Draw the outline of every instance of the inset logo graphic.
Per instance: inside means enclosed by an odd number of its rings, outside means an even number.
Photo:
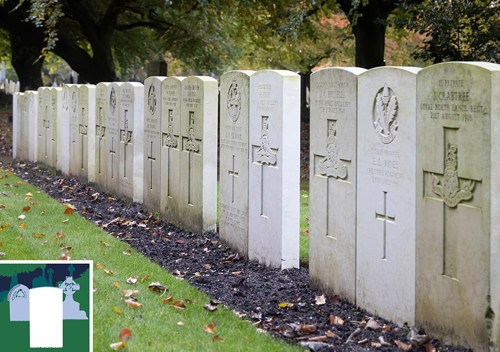
[[[0,261],[0,325],[2,329],[2,344],[7,343],[6,350],[25,351],[39,350],[44,348],[57,349],[61,351],[92,351],[92,261]]]

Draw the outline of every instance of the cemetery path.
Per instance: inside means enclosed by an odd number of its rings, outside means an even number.
[[[336,296],[328,297],[310,287],[307,269],[271,270],[240,257],[219,240],[217,233],[213,232],[198,235],[183,231],[175,226],[156,219],[151,213],[145,212],[140,204],[130,204],[75,180],[56,175],[50,170],[28,164],[0,164],[3,168],[8,167],[17,175],[55,198],[72,204],[82,216],[95,223],[112,235],[129,244],[179,278],[183,279],[219,300],[259,328],[281,338],[306,345],[315,351],[400,351],[413,346],[415,351],[469,351],[464,348],[442,344],[436,340],[427,340],[425,336],[416,334],[407,327],[400,327],[377,317],[373,318],[365,311]]]

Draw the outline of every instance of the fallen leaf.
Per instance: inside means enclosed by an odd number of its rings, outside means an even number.
[[[21,228],[25,228],[25,223],[22,223],[18,226]]]
[[[127,328],[124,328],[120,331],[118,339],[121,340],[125,339],[128,340],[131,338],[131,334],[132,334],[131,330]]]
[[[390,326],[386,325],[383,325],[382,330],[383,331],[388,332],[392,331],[391,330]]]
[[[184,310],[186,307],[183,301],[179,300],[178,300],[173,303],[172,304],[171,306],[175,308],[180,310]]]
[[[378,330],[382,328],[382,326],[372,317],[371,316],[366,324],[365,329]]]
[[[103,267],[103,271],[107,274],[111,274],[110,275],[114,274],[114,272],[110,270],[104,269]]]
[[[66,208],[64,212],[64,214],[71,214],[75,211],[71,208]]]
[[[32,196],[34,195],[30,192],[29,192],[25,195],[28,196]]]
[[[294,304],[292,303],[282,302],[278,304],[279,307],[286,308],[286,307],[290,308],[294,306]]]
[[[213,342],[214,341],[224,342],[224,340],[218,335],[214,335],[212,338]]]
[[[312,333],[316,331],[318,327],[317,324],[304,324],[303,326],[302,324],[299,331],[304,334],[308,334]]]
[[[64,206],[70,209],[74,210],[76,209],[75,206],[71,205],[73,204],[67,203],[63,203]],[[64,199],[67,200],[72,200],[70,199]]]
[[[211,265],[210,264],[207,264],[203,265],[204,268],[208,270],[209,269],[211,269]]]
[[[330,337],[334,337],[340,339],[342,338],[340,336],[336,334],[331,331],[330,332],[329,330],[325,332],[326,336]]]
[[[68,219],[66,219],[62,221],[62,223],[66,223],[70,220]]]
[[[107,247],[110,246],[109,244],[103,241],[100,241],[101,244]]]
[[[45,214],[45,210],[42,210],[40,214],[40,215],[44,215]]]
[[[66,237],[63,233],[58,232],[56,233],[57,237],[63,238]]]
[[[341,325],[343,325],[344,324],[344,320],[337,316],[330,316],[330,324]]]
[[[132,290],[128,289],[126,290],[122,290],[122,296],[126,298],[133,296],[136,296],[139,292],[139,290]]]
[[[213,334],[215,334],[215,327],[214,323],[210,323],[210,324],[204,326],[203,330],[208,333]]]
[[[17,219],[20,220],[24,220],[26,217],[26,215],[22,214],[18,216]]]
[[[0,257],[2,257],[6,255],[6,253],[0,252]]]
[[[127,279],[127,283],[131,284],[135,284],[137,281],[137,277],[133,276],[134,277],[130,277]]]
[[[334,295],[331,299],[331,303],[335,305],[340,305],[341,303],[340,297],[338,295]]]
[[[320,295],[322,296],[315,296],[315,304],[318,305],[324,305],[326,302],[326,298],[325,294]]]
[[[2,194],[7,197],[11,197],[10,196],[7,192],[0,192]]]
[[[436,348],[431,344],[429,343],[425,343],[424,345],[426,352],[436,352]]]
[[[0,247],[3,247],[3,245],[1,241],[0,243]]]
[[[163,285],[158,282],[154,282],[148,285],[149,290],[160,293],[164,293],[164,292],[168,291],[167,287]]]
[[[130,299],[128,299],[124,301],[127,306],[131,308],[137,308],[142,307],[142,304],[139,303]]]
[[[391,344],[385,341],[384,337],[383,336],[379,336],[378,339],[381,347],[387,347],[391,346]]]
[[[94,294],[97,290],[97,288],[93,287],[93,292]]]
[[[45,235],[38,233],[34,233],[34,236],[37,237],[44,237]]]
[[[122,310],[121,312],[117,307],[114,307],[115,312],[119,313],[117,314],[122,314]]]
[[[102,266],[98,261],[96,264],[96,268],[98,269],[102,268]]]
[[[44,240],[40,243],[43,245],[47,244],[49,242],[46,240]],[[1,243],[0,242],[0,244],[1,244]]]
[[[210,303],[204,305],[204,309],[206,309],[208,311],[212,312],[216,310],[217,310],[217,305],[213,305]]]
[[[59,260],[69,260],[72,258],[65,253],[63,253],[60,258],[56,259]]]
[[[171,295],[171,296],[167,298],[162,300],[163,303],[167,303],[172,301],[173,299],[173,295]]]
[[[121,285],[117,282],[112,283],[114,284],[114,287],[115,285],[118,289],[120,286]]]
[[[398,340],[394,340],[394,342],[398,348],[399,348],[405,351],[409,351],[410,349],[410,345],[404,343]]]
[[[241,274],[243,271],[235,271],[237,272],[232,272],[231,274],[236,276]]]
[[[125,348],[126,346],[126,342],[116,342],[118,343],[114,343],[110,344],[110,347],[114,350],[118,350],[122,348]]]
[[[143,282],[150,276],[148,275],[144,276],[141,280],[141,282]]]
[[[308,338],[308,341],[315,342],[324,342],[329,338],[326,336],[314,336],[316,337],[312,337]]]
[[[195,272],[195,276],[201,276],[201,274],[199,272]]]
[[[125,249],[127,250],[123,251],[123,254],[127,255],[131,255],[131,250],[129,249]]]
[[[25,206],[25,208],[24,206],[22,210],[25,212],[30,210],[32,208],[29,206]]]

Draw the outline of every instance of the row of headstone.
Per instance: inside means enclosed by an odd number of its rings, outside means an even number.
[[[500,65],[485,63],[444,63],[421,69],[410,67],[384,67],[367,71],[356,68],[327,68],[313,73],[311,80],[310,220],[310,275],[312,284],[333,294],[340,294],[371,312],[397,322],[424,327],[429,332],[480,351],[500,348],[500,201],[500,167],[497,142],[500,138]]]
[[[16,93],[20,92],[20,82],[18,81],[13,81],[8,79],[4,79],[6,80],[3,83],[3,89],[5,94],[13,95]]]

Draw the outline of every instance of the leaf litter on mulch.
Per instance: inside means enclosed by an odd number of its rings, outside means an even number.
[[[179,279],[187,280],[193,285],[216,299],[206,310],[215,310],[220,303],[231,309],[240,317],[251,321],[259,330],[301,345],[315,351],[401,351],[405,350],[422,351],[470,351],[466,348],[446,345],[429,338],[419,331],[405,326],[401,327],[377,317],[373,317],[362,309],[336,296],[327,296],[309,286],[308,270],[304,268],[283,270],[273,270],[241,257],[220,240],[217,232],[206,232],[201,235],[188,232],[154,217],[143,209],[141,204],[125,202],[73,178],[67,178],[31,163],[0,164],[4,168],[8,167],[13,173],[44,191],[54,198],[70,202],[82,216],[93,222],[115,237],[127,243],[169,271]],[[164,292],[160,284],[153,289]]]

